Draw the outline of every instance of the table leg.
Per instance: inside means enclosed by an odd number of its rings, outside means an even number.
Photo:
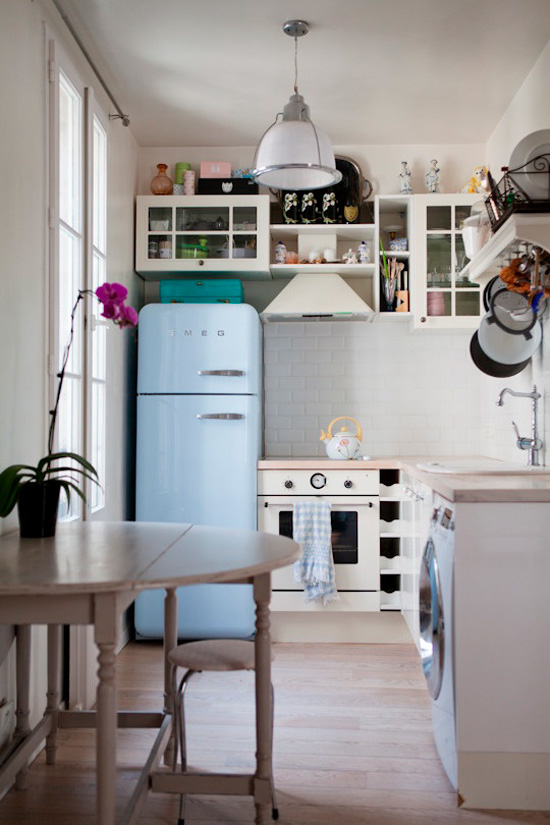
[[[16,722],[14,737],[15,741],[23,740],[30,732],[29,718],[30,712],[30,668],[31,646],[31,625],[17,625],[16,630],[16,710],[15,714]],[[27,790],[27,775],[28,769],[25,765],[17,774],[15,784],[16,790]]]
[[[46,714],[51,716],[52,728],[46,739],[46,763],[50,765],[56,762],[58,719],[60,696],[60,675],[61,625],[48,625],[48,635],[47,698]]]
[[[118,615],[116,594],[106,594],[95,595],[95,614],[94,623],[95,639],[98,649],[97,723],[96,728],[97,825],[114,825],[115,819],[116,749],[117,712],[116,697],[116,659],[115,650],[118,632]]]
[[[256,708],[256,767],[254,797],[256,812],[255,824],[260,825],[271,822],[271,799],[269,784],[272,772],[271,671],[271,646],[269,605],[271,594],[271,578],[269,573],[254,577],[254,598],[256,605],[255,668]]]
[[[171,649],[177,645],[177,597],[175,588],[167,588],[164,605],[164,706],[163,710],[165,714],[173,714],[173,700],[172,696],[170,675],[171,669],[167,656]],[[172,731],[169,742],[164,755],[164,765],[172,765],[173,755],[175,745],[174,732],[174,727],[172,724]]]

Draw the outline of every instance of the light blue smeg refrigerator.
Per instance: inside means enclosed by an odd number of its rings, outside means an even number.
[[[148,304],[140,311],[138,347],[136,521],[181,522],[242,529],[257,529],[257,464],[261,448],[261,410],[262,328],[257,312],[248,304]],[[180,639],[223,638],[248,638],[254,631],[254,605],[251,585],[202,585],[178,589],[178,635]],[[135,602],[136,638],[150,639],[163,637],[164,590],[142,592]]]

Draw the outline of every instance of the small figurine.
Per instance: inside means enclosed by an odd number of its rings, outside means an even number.
[[[301,211],[301,223],[308,224],[315,223],[317,219],[317,200],[313,192],[308,192],[302,194]]]
[[[359,245],[357,250],[357,254],[358,262],[361,263],[366,264],[370,263],[370,248],[368,244],[363,240]]]
[[[475,168],[473,175],[469,181],[463,186],[461,192],[473,194],[475,193],[482,194],[486,194],[488,186],[487,185],[487,168],[484,166],[480,166]]]
[[[334,191],[332,191],[323,193],[322,212],[322,216],[323,222],[327,224],[336,223],[338,219],[337,208],[336,195]]]
[[[400,192],[404,194],[411,194],[412,192],[411,173],[409,169],[406,160],[401,162],[402,169],[399,175],[400,179]]]
[[[434,159],[430,161],[431,165],[426,175],[426,186],[429,193],[440,193],[439,184],[439,172],[440,170],[437,165],[438,161]]]
[[[299,221],[299,217],[300,209],[298,201],[298,196],[296,192],[286,192],[284,196],[283,211],[283,215],[285,223],[292,224],[297,224]]]
[[[282,264],[286,263],[287,257],[287,251],[286,246],[280,240],[275,247],[275,264]]]
[[[354,264],[358,263],[356,254],[350,247],[344,255],[342,259],[344,263],[349,264]]]

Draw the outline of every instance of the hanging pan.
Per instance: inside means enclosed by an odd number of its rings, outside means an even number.
[[[473,361],[477,368],[484,373],[492,377],[501,378],[506,378],[520,373],[526,367],[530,360],[530,357],[520,363],[512,364],[503,364],[493,360],[484,352],[480,345],[478,337],[478,332],[475,332],[470,343],[470,354]]]

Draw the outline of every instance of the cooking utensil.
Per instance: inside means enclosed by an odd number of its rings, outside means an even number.
[[[536,325],[537,317],[525,295],[510,291],[504,286],[492,293],[490,301],[490,312],[494,318],[496,324],[506,331],[512,334],[522,334],[532,329]]]
[[[490,303],[491,299],[493,293],[500,289],[505,287],[505,283],[501,280],[499,275],[492,278],[486,285],[483,292],[483,303],[485,311],[489,312],[491,307]]]
[[[530,359],[540,345],[542,333],[540,324],[535,324],[531,329],[521,330],[516,334],[509,331],[497,323],[493,313],[487,313],[482,320],[478,332],[479,345],[487,357],[500,364],[511,365]]]
[[[470,354],[473,361],[479,370],[492,377],[506,378],[520,373],[527,365],[531,359],[529,358],[517,364],[503,364],[495,361],[487,356],[480,346],[477,332],[475,332],[470,342]]]

